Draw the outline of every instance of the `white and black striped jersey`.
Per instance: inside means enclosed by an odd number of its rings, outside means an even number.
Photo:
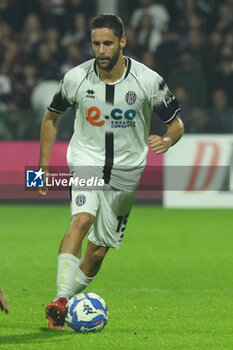
[[[165,83],[160,75],[135,60],[126,57],[126,71],[120,80],[113,84],[108,84],[102,81],[98,75],[95,59],[90,60],[70,70],[61,82],[60,87],[48,109],[61,114],[70,106],[74,105],[76,113],[74,132],[68,147],[67,158],[69,166],[97,166],[101,168],[103,179],[114,188],[133,190],[138,184],[145,165],[148,148],[148,140],[150,124],[151,111],[155,111],[165,123],[170,123],[175,119],[180,109],[178,102]]]

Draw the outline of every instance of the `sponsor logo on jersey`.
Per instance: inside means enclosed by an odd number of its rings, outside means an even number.
[[[137,98],[137,96],[135,92],[133,91],[128,91],[126,95],[125,94],[125,99],[127,103],[127,104],[131,105],[134,104]]]
[[[111,124],[111,128],[122,128],[135,127],[136,125],[135,121],[112,121]]]
[[[175,100],[175,96],[172,94],[170,90],[168,90],[164,98],[165,102],[167,106],[172,102]]]
[[[101,116],[101,110],[97,107],[93,106],[88,109],[86,120],[92,125],[94,126],[101,127],[107,122],[105,121],[110,119],[112,128],[117,128],[121,127],[124,128],[131,127],[135,127],[136,125],[135,121],[134,120],[136,116],[136,110],[133,109],[129,109],[124,112],[124,111],[119,108],[114,108],[110,113],[110,115]],[[101,119],[102,116],[102,121]]]
[[[88,89],[86,92],[86,98],[93,98],[94,100],[95,96],[95,91],[91,89]]]
[[[75,204],[76,202],[77,206],[81,206],[85,204],[86,200],[86,196],[84,195],[78,195],[75,200]]]
[[[105,120],[97,121],[100,117],[101,116],[101,112],[99,108],[97,107],[90,107],[88,110],[88,114],[86,118],[86,119],[91,125],[100,127],[104,125],[105,124]]]

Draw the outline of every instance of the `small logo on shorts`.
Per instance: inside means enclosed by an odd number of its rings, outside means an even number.
[[[78,195],[75,201],[77,205],[77,206],[81,206],[85,204],[86,200],[86,199],[85,195]]]
[[[127,91],[129,92],[125,95],[125,99],[127,103],[127,104],[131,105],[134,104],[137,98],[137,96],[135,92],[133,91]]]

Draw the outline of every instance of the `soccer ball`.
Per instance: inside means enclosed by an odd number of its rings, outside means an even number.
[[[67,303],[67,307],[68,311],[65,319],[68,326],[77,332],[88,332],[93,331],[91,332],[99,331],[103,329],[107,322],[108,316],[108,308],[105,302],[101,297],[94,293],[79,293],[71,298]]]

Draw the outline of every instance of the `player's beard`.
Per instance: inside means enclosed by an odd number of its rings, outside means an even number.
[[[107,71],[111,71],[115,65],[118,60],[120,54],[120,50],[122,50],[120,49],[118,50],[117,50],[115,54],[114,54],[112,58],[106,57],[107,60],[108,58],[108,64],[101,64],[100,58],[96,58],[97,64],[100,69]],[[105,58],[104,56],[103,58]]]

